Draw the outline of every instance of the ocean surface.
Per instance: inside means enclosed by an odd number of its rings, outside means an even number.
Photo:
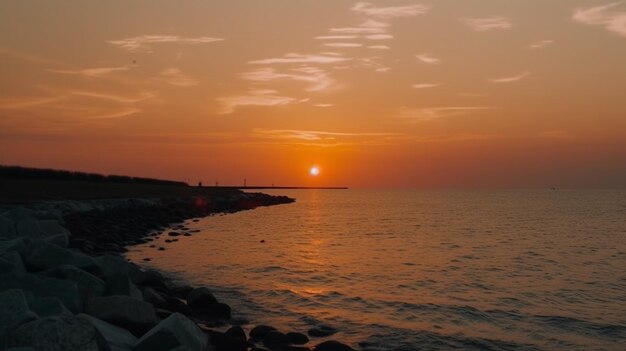
[[[266,192],[296,197],[297,203],[257,209],[185,222],[188,227],[200,231],[165,245],[166,233],[154,242],[167,250],[158,251],[147,244],[132,248],[128,256],[136,262],[172,273],[179,279],[191,284],[209,286],[219,299],[231,305],[236,319],[272,325],[283,331],[305,331],[320,324],[335,327],[340,331],[331,337],[363,350],[626,350],[626,191],[532,190],[430,191],[293,190]],[[148,256],[152,262],[142,262]]]

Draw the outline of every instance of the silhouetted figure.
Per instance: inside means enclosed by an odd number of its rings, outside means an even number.
[[[202,183],[201,180],[198,184],[198,187],[202,187]]]

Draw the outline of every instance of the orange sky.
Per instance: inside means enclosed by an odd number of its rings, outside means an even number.
[[[47,2],[26,0],[3,0],[0,9],[0,163],[185,180],[194,183],[241,184],[246,177],[249,184],[304,185],[344,185],[356,187],[625,187],[626,179],[626,2],[562,0],[470,0],[404,1],[282,0]],[[316,164],[321,175],[312,178],[307,171]]]

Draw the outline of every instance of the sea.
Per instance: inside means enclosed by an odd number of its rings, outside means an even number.
[[[185,222],[196,233],[167,244],[167,230],[155,242],[132,247],[127,257],[143,265],[167,272],[180,281],[193,286],[207,286],[220,300],[232,306],[234,321],[249,322],[246,329],[258,324],[271,325],[282,331],[305,331],[323,325],[337,329],[338,333],[326,338],[313,338],[309,346],[328,339],[340,340],[359,350],[626,350],[626,190],[529,190],[270,190],[266,193],[295,197],[296,203],[261,208]],[[166,247],[159,252],[153,245]]]

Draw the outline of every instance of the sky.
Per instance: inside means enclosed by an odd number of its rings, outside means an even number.
[[[346,1],[342,0],[90,1],[3,0],[0,4],[0,164],[67,169],[220,184],[276,185],[337,186],[389,188],[459,188],[626,187],[626,1],[558,0],[514,0]],[[319,176],[309,174],[312,166],[319,168]]]

